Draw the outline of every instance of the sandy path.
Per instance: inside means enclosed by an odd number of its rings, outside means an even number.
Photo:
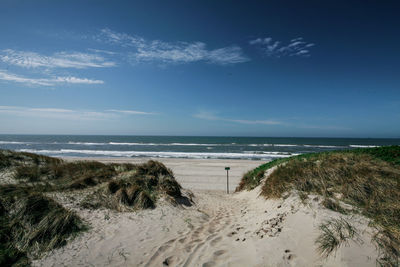
[[[213,266],[218,263],[232,261],[232,254],[228,252],[237,238],[234,233],[240,226],[239,222],[241,213],[239,208],[245,205],[244,201],[240,200],[219,192],[196,192],[198,197],[198,206],[201,211],[207,214],[206,219],[200,222],[194,222],[190,229],[155,248],[148,260],[145,261],[144,266],[160,266],[164,265],[173,266]],[[237,267],[241,265],[239,261],[236,260]]]

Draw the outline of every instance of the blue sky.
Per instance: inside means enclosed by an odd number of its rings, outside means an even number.
[[[377,137],[400,137],[400,98],[399,5],[393,1],[264,1],[29,1],[1,0],[0,6],[0,133],[37,134],[105,134],[128,135],[218,135],[241,136]]]

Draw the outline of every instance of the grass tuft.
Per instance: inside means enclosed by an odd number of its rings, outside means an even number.
[[[27,257],[28,253],[32,257],[38,257],[44,252],[65,245],[67,239],[86,228],[80,218],[73,212],[66,209],[53,200],[39,193],[28,193],[28,195],[19,195],[14,199],[8,199],[11,195],[2,195],[1,202],[2,210],[0,218],[0,237],[1,241],[0,252],[0,266],[6,266],[14,264],[28,265],[29,261]],[[8,209],[3,205],[4,201],[9,204]]]
[[[85,207],[96,207],[101,206],[119,211],[141,209],[154,208],[157,198],[161,195],[167,195],[171,197],[170,200],[174,200],[182,197],[181,191],[181,187],[175,179],[171,170],[167,168],[164,164],[150,160],[146,163],[138,165],[135,172],[128,171],[125,175],[121,175],[108,182],[105,186],[100,188],[88,196],[81,204]]]
[[[138,196],[136,201],[136,206],[141,209],[151,209],[155,207],[155,205],[154,201],[148,192],[144,191],[141,191]]]
[[[336,251],[340,246],[348,244],[351,239],[357,243],[359,239],[359,235],[354,227],[348,222],[343,218],[337,219],[332,219],[323,223],[319,227],[321,233],[317,239],[316,242],[318,246],[318,249],[323,257],[328,257],[332,253]]]
[[[343,214],[347,214],[348,213],[346,209],[345,209],[340,205],[339,201],[335,200],[334,200],[331,198],[326,198],[322,201],[322,205],[326,208]]]
[[[135,202],[139,195],[142,190],[139,186],[135,185],[131,185],[126,191],[128,200],[128,204],[133,205],[135,204]]]
[[[16,202],[14,206],[15,212],[10,215],[11,222],[12,234],[14,238],[14,244],[19,250],[39,253],[40,252],[48,251],[54,248],[62,246],[71,235],[84,229],[83,223],[80,219],[74,212],[67,210],[59,204],[53,200],[40,194],[34,193]]]

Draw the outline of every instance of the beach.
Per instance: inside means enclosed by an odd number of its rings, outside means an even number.
[[[360,216],[352,216],[349,221],[362,231],[359,239],[361,243],[351,242],[339,248],[334,255],[326,259],[321,256],[315,243],[319,233],[318,225],[328,218],[334,219],[341,218],[338,213],[323,208],[320,204],[322,199],[312,195],[308,196],[309,201],[307,205],[297,196],[290,196],[286,198],[265,200],[260,194],[260,186],[251,191],[227,194],[225,190],[226,174],[224,166],[231,166],[231,190],[233,191],[243,173],[263,163],[259,161],[237,160],[226,160],[160,159],[163,163],[174,171],[176,178],[183,187],[183,195],[191,199],[191,204],[175,205],[161,198],[155,209],[132,212],[118,212],[106,209],[83,209],[77,204],[82,197],[73,192],[48,194],[64,206],[74,211],[90,225],[90,230],[73,239],[65,246],[47,253],[42,259],[33,262],[33,266],[245,266],[375,266],[377,253],[374,246],[368,241],[373,231],[368,226],[368,220]],[[63,158],[67,161],[86,160],[99,160],[107,163],[116,162],[143,163],[149,158],[132,159],[118,158]],[[272,173],[272,169],[266,172],[266,177]]]

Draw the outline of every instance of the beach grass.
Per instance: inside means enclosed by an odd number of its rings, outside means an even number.
[[[39,256],[43,253],[64,245],[69,238],[86,229],[84,222],[73,212],[63,207],[52,199],[47,197],[40,193],[32,192],[26,192],[23,194],[1,194],[0,235],[1,244],[0,249],[0,266],[28,266],[31,258],[35,258]]]
[[[349,223],[346,219],[342,218],[334,219],[324,222],[319,225],[319,228],[321,232],[316,241],[319,251],[323,256],[327,257],[337,250],[340,246],[348,244],[350,240],[358,242],[359,238],[359,234],[354,226]]]
[[[182,197],[181,187],[174,177],[172,171],[163,164],[156,161],[151,160],[146,163],[139,164],[135,170],[127,172],[116,177],[87,196],[82,203],[83,206],[89,207],[94,204],[95,207],[102,206],[120,211],[127,210],[154,208],[156,200],[160,195],[164,195],[173,199]]]
[[[400,152],[400,146],[383,147],[309,154],[270,162],[261,166],[245,175],[242,181],[243,185],[238,190],[253,188],[261,183],[262,178],[260,173],[274,166],[278,166],[263,183],[261,194],[267,198],[281,198],[285,192],[297,192],[301,194],[315,194],[323,196],[323,205],[332,210],[343,213],[352,212],[361,214],[371,219],[372,225],[376,227],[377,233],[374,239],[381,254],[379,264],[390,266],[398,266],[400,254]],[[356,208],[349,210],[343,209],[340,203],[349,204]],[[321,249],[325,255],[330,249]],[[256,178],[251,181],[252,174]]]
[[[103,207],[121,211],[132,211],[142,209],[154,208],[159,197],[164,195],[171,200],[181,197],[181,187],[175,179],[171,170],[161,163],[154,161],[136,165],[132,164],[105,164],[94,161],[86,161],[66,162],[60,159],[28,153],[0,150],[0,171],[9,173],[13,179],[11,183],[0,181],[0,266],[28,266],[31,259],[40,257],[43,253],[64,245],[69,240],[88,228],[87,224],[79,217],[77,213],[63,206],[50,196],[53,193],[74,192],[78,193],[85,191],[86,197],[80,206],[93,209]]]
[[[261,165],[256,168],[251,170],[244,174],[236,190],[237,191],[247,190],[251,190],[260,185],[261,181],[264,177],[265,171],[271,168],[285,163],[294,159],[311,159],[320,155],[327,154],[327,155],[341,153],[363,154],[367,154],[373,157],[396,165],[400,165],[400,146],[385,146],[387,147],[371,148],[360,148],[349,150],[333,151],[317,153],[311,153],[285,158],[276,159]]]

